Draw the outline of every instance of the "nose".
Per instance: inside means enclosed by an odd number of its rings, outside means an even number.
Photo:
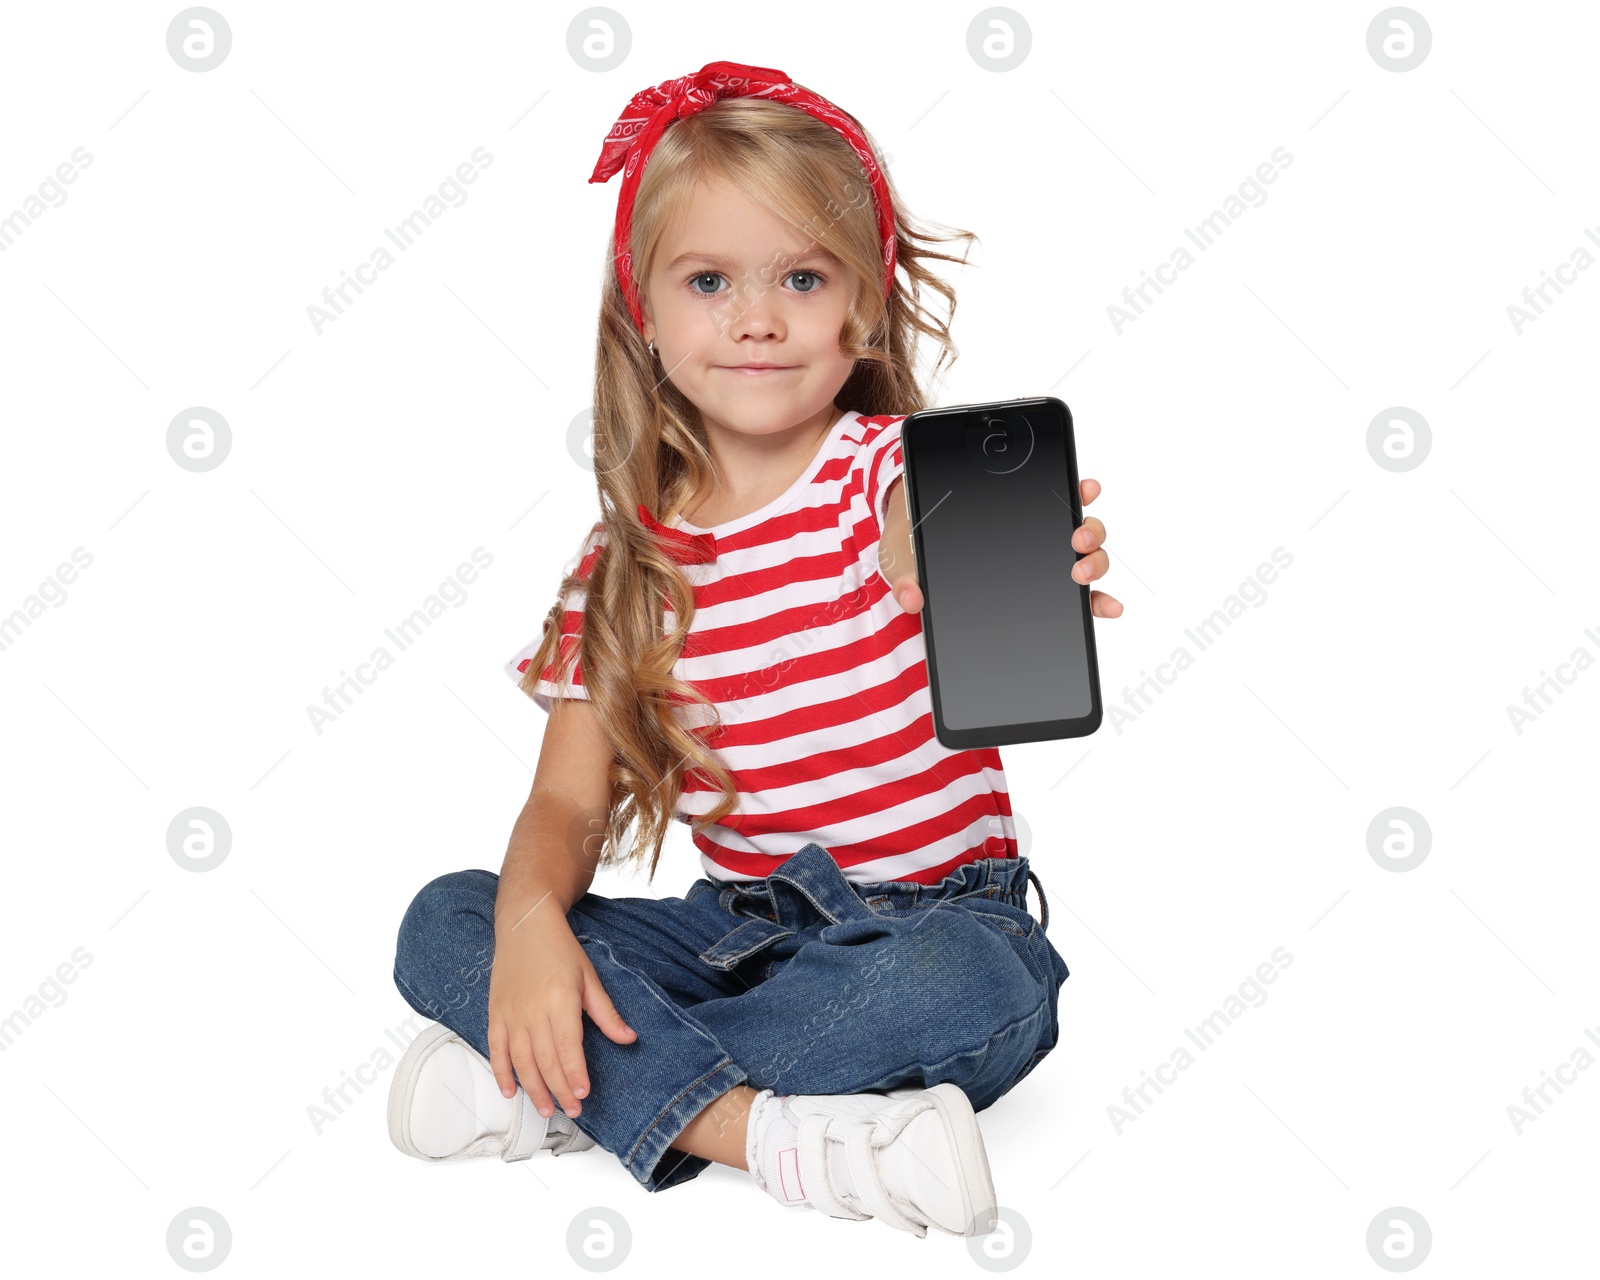
[[[774,286],[766,286],[757,278],[747,274],[741,278],[727,305],[722,326],[725,336],[734,341],[747,337],[755,341],[781,340],[784,332],[781,317],[781,301]]]

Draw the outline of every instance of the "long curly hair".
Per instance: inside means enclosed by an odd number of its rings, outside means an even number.
[[[722,792],[719,802],[692,823],[695,834],[734,811],[738,791],[713,746],[722,722],[713,703],[672,673],[695,615],[693,587],[637,515],[641,503],[666,524],[710,484],[715,468],[697,408],[672,384],[631,318],[618,279],[608,234],[597,338],[593,409],[593,447],[604,540],[589,577],[565,576],[538,649],[518,687],[531,693],[540,673],[560,654],[560,615],[569,588],[586,590],[581,635],[555,677],[567,689],[574,662],[582,667],[584,688],[614,749],[608,815],[596,867],[646,863],[652,880],[678,797],[688,777]],[[840,350],[856,360],[834,400],[837,407],[873,415],[909,414],[926,406],[914,365],[918,337],[927,336],[940,352],[930,380],[959,355],[947,328],[956,306],[954,289],[929,270],[929,260],[966,263],[974,233],[936,234],[911,220],[890,180],[898,268],[887,299],[872,189],[853,149],[834,129],[795,107],[755,97],[727,98],[673,124],[654,146],[637,189],[630,240],[635,281],[647,280],[663,237],[700,182],[720,179],[732,184],[817,240],[844,263],[855,284],[854,297],[840,335]],[[925,288],[945,300],[944,321],[921,304]],[[956,240],[968,242],[960,258],[930,246]],[[669,634],[657,602],[668,600],[675,621]]]

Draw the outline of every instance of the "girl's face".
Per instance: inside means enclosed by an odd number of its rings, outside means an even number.
[[[718,426],[743,434],[771,434],[835,413],[832,401],[853,368],[853,360],[840,352],[839,339],[855,288],[852,273],[809,237],[721,180],[697,187],[678,226],[664,236],[647,280],[640,283],[646,339],[653,339],[666,377],[699,409],[710,430]],[[755,362],[783,367],[753,374],[738,368]]]

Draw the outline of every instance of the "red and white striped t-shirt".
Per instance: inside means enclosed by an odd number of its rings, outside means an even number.
[[[851,411],[838,418],[808,469],[787,492],[759,510],[707,530],[675,517],[673,527],[714,537],[715,560],[681,566],[694,591],[696,610],[674,673],[716,704],[725,728],[713,742],[739,793],[736,810],[694,837],[706,876],[727,882],[761,879],[809,842],[827,848],[849,880],[936,883],[958,866],[984,857],[1016,857],[1019,848],[999,749],[947,750],[935,738],[920,615],[902,610],[876,563],[891,482],[903,474],[899,416],[867,416]],[[673,815],[685,823],[712,808],[720,793],[688,772]],[[563,603],[561,655],[572,652],[581,633],[585,593],[576,587]],[[596,524],[565,571],[588,577],[603,542],[603,524]],[[554,664],[545,668],[532,696],[546,712],[560,692]],[[536,638],[504,664],[511,679],[520,681],[539,643]],[[689,703],[674,709],[687,728],[710,724],[707,709]],[[574,663],[569,695],[582,697],[581,664]]]

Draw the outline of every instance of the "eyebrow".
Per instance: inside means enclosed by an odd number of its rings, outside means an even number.
[[[668,264],[666,270],[672,271],[689,262],[701,262],[720,267],[736,265],[733,259],[721,254],[699,251],[690,251],[679,255]],[[792,262],[803,262],[821,258],[838,264],[841,260],[825,249],[814,248],[792,258]]]

